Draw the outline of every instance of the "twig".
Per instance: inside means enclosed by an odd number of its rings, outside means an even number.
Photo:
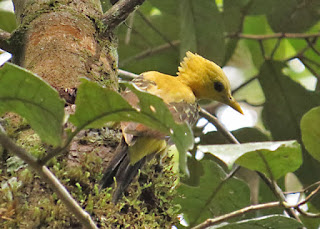
[[[118,69],[118,75],[125,78],[132,79],[133,79],[139,76],[139,75],[133,73],[120,69]]]
[[[315,66],[320,67],[320,63],[305,56],[301,56],[300,58],[302,58],[314,65],[317,65]]]
[[[4,130],[0,127],[0,143],[3,147],[22,159],[34,170],[38,173],[43,180],[48,183],[50,187],[56,192],[58,196],[70,211],[70,212],[74,214],[79,221],[87,228],[97,229],[97,227],[91,218],[89,214],[80,207],[78,203],[74,200],[70,194],[54,175],[48,168],[37,163],[37,159],[31,155],[22,148],[18,146],[8,137],[4,134]]]
[[[279,201],[275,201],[277,202],[273,202],[262,204],[252,205],[233,212],[217,217],[216,217],[212,219],[208,219],[202,223],[192,228],[193,229],[203,229],[216,224],[230,219],[235,217],[240,216],[244,214],[249,212],[263,209],[267,209],[277,207],[281,207],[281,205]]]
[[[271,58],[272,60],[274,56],[276,51],[277,51],[278,48],[280,44],[282,39],[280,37],[279,39],[278,37],[277,42],[274,47],[271,53],[270,59]]]
[[[289,58],[283,61],[289,61],[296,58],[300,58],[304,56],[303,55],[310,47],[311,46],[307,43],[305,47],[301,50],[296,55]],[[315,41],[317,38],[316,36],[315,39],[314,37],[312,42],[311,40],[311,43]]]
[[[134,19],[134,11],[128,18],[128,27],[126,32],[124,44],[125,43],[127,46],[130,42],[132,32],[132,30]]]
[[[231,143],[238,144],[240,144],[238,140],[232,135],[232,133],[225,128],[222,123],[220,123],[218,119],[207,111],[205,109],[201,108],[200,107],[200,112],[199,112],[201,116],[205,118],[210,122],[216,127],[218,131],[220,131],[225,138]]]
[[[273,174],[268,162],[264,156],[261,152],[262,151],[257,151],[260,157],[263,161],[266,167],[267,172],[270,177],[271,181],[269,179],[268,182],[272,187],[276,196],[281,202],[281,203],[285,209],[285,210],[289,215],[290,216],[294,218],[301,223],[301,221],[300,219],[291,207],[287,207],[286,203],[286,199],[284,194],[280,187],[279,187],[275,181]]]
[[[280,187],[274,182],[270,181],[265,175],[259,172],[257,172],[260,177],[271,190],[274,194],[275,196],[281,200],[281,203],[285,209],[286,213],[291,217],[297,219],[300,223],[301,221],[294,211],[291,207],[292,206],[288,206],[288,209],[285,203],[286,201],[284,194]]]
[[[148,26],[154,31],[165,41],[170,45],[170,47],[176,50],[178,49],[172,44],[172,43],[170,39],[168,38],[152,24],[138,9],[137,12],[137,13]]]
[[[320,56],[320,52],[314,47],[314,42],[316,42],[316,40],[312,41],[311,42],[309,38],[307,38],[305,39],[309,46],[316,54]]]
[[[221,124],[217,118],[212,115],[202,108],[200,110],[200,115],[201,115],[214,125],[216,126],[217,130],[221,132],[226,139],[231,143],[238,144],[240,144],[236,138]],[[281,201],[285,201],[285,197],[282,191],[278,185],[274,182],[269,181],[269,179],[263,174],[258,172],[259,175],[265,183],[269,186],[276,196],[280,198]],[[300,220],[296,215],[292,208],[288,208],[290,209],[286,209],[287,212],[291,217],[296,218],[299,222]]]
[[[138,54],[128,58],[120,62],[120,67],[122,67],[126,65],[128,63],[135,60],[139,60],[145,58],[154,54],[156,54],[166,50],[170,48],[172,44],[173,45],[176,46],[180,44],[180,41],[178,40],[173,40],[175,41],[171,41],[171,45],[167,43],[164,44],[156,47],[154,48],[149,49]]]
[[[300,33],[280,33],[261,35],[249,34],[235,33],[233,34],[229,34],[225,37],[234,38],[241,38],[245,39],[262,40],[270,39],[283,38],[302,39],[311,38],[316,38],[320,37],[320,33],[312,33],[308,34]]]
[[[232,94],[237,92],[238,91],[242,88],[246,86],[252,82],[253,81],[257,79],[258,79],[258,75],[257,75],[255,76],[254,76],[245,82],[243,83],[232,91]]]
[[[296,208],[300,206],[305,204],[314,197],[314,195],[318,193],[320,190],[320,185],[318,185],[318,187],[314,190],[303,200],[299,202],[295,205],[284,205],[291,208]],[[285,202],[284,204],[286,204]]]
[[[280,201],[267,203],[264,204],[252,205],[241,209],[212,219],[208,219],[202,223],[192,228],[195,229],[201,229],[206,228],[230,219],[244,214],[252,211],[271,208],[277,207],[281,207],[282,206],[286,208],[295,208],[298,212],[307,217],[315,218],[319,218],[320,217],[320,213],[316,214],[306,212],[301,209],[300,210],[300,206],[308,202],[320,189],[320,184],[305,200],[301,201],[295,205],[290,205],[286,203],[288,202],[278,202]]]
[[[52,158],[62,153],[67,150],[74,137],[82,130],[79,128],[78,128],[70,134],[62,147],[59,147],[54,149],[50,152],[46,154],[43,158],[39,159],[38,159],[37,163],[40,165],[44,165]]]
[[[120,0],[109,9],[102,17],[102,23],[107,27],[106,30],[103,35],[107,35],[111,32],[119,25],[123,22],[124,22],[131,12],[132,12],[146,0]]]
[[[316,214],[303,211],[300,207],[297,207],[296,210],[302,215],[306,217],[313,218],[320,218],[320,213],[318,213]]]
[[[307,64],[305,60],[302,56],[302,59],[300,56],[300,60],[311,73],[319,80],[320,79],[320,75],[312,68],[311,67],[308,63]]]
[[[211,202],[217,194],[219,191],[228,180],[235,175],[235,174],[240,168],[240,166],[236,165],[233,169],[216,187],[212,192],[212,193],[209,197],[202,209],[197,214],[199,215],[195,217],[195,219],[199,218],[199,217],[202,213],[203,210],[207,208],[207,207]],[[196,222],[191,222],[190,225],[192,225]]]
[[[261,51],[261,55],[262,55],[264,59],[266,59],[265,50],[263,44],[263,40],[258,40],[259,46]]]
[[[272,189],[277,198],[281,201],[281,203],[285,209],[285,210],[288,214],[290,216],[294,218],[298,221],[301,222],[300,218],[296,215],[294,211],[291,207],[287,207],[286,203],[285,205],[286,199],[285,196],[281,189],[276,183],[271,169],[268,162],[262,153],[258,149],[258,154],[263,161],[266,167],[266,169],[271,180],[267,179],[266,180],[268,180],[268,184],[273,187],[272,188]],[[258,174],[261,176],[262,174],[263,173]],[[265,180],[265,178],[263,179]]]

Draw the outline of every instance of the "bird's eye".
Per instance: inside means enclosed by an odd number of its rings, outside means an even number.
[[[221,82],[217,81],[215,82],[214,83],[214,89],[219,92],[222,92],[224,90],[224,86]]]

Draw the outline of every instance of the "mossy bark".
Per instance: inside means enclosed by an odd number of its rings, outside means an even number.
[[[19,43],[15,57],[17,63],[37,74],[45,80],[52,86],[60,91],[61,89],[76,88],[79,84],[79,78],[84,77],[101,82],[102,85],[117,89],[117,56],[115,52],[117,45],[112,36],[106,37],[100,36],[101,24],[99,20],[103,14],[99,0],[91,1],[75,0],[71,1],[61,0],[27,0],[23,1],[19,0],[16,5],[17,19],[21,25],[12,37],[14,41]]]
[[[30,70],[38,75],[59,91],[61,96],[65,98],[65,90],[78,88],[80,77],[85,77],[97,82],[104,86],[117,90],[117,44],[116,39],[110,31],[102,36],[106,29],[100,19],[102,15],[100,0],[14,0],[16,17],[20,27],[11,35],[10,44],[13,49],[15,63]],[[147,165],[139,180],[135,181],[126,193],[127,197],[114,206],[111,202],[110,188],[99,193],[99,183],[103,169],[113,155],[114,150],[121,136],[119,131],[106,128],[82,131],[71,144],[69,151],[51,160],[47,164],[59,179],[85,210],[89,212],[97,224],[103,228],[131,227],[138,228],[169,228],[177,222],[177,208],[172,202],[176,192],[171,188],[177,183],[178,175],[172,170],[171,161],[167,159],[168,167],[159,166],[156,160]],[[80,224],[46,184],[27,168],[23,161],[0,148],[0,155],[4,163],[0,163],[0,181],[2,185],[0,189],[0,227],[9,228],[81,228]],[[8,114],[5,121],[0,120],[8,133],[21,146],[36,157],[42,158],[51,148],[44,145],[24,120],[13,114]],[[68,104],[65,112],[72,112],[72,105]],[[164,170],[160,174],[158,170]]]

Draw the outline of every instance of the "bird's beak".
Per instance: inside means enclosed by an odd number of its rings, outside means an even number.
[[[229,99],[227,105],[228,105],[234,109],[235,110],[242,114],[244,114],[238,102],[237,102],[232,96],[230,100]]]

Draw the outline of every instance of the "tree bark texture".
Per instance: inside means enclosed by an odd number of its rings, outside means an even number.
[[[116,71],[117,67],[116,42],[114,42],[112,35],[105,37],[100,36],[99,19],[102,15],[102,10],[99,0],[90,1],[80,0],[65,1],[39,0],[19,0],[14,1],[17,14],[17,20],[20,24],[19,28],[11,38],[20,45],[16,46],[14,59],[16,63],[28,69],[37,74],[59,91],[63,91],[63,89],[74,88],[79,85],[79,78],[86,77],[92,80],[100,82],[103,85],[116,89],[117,85]]]

